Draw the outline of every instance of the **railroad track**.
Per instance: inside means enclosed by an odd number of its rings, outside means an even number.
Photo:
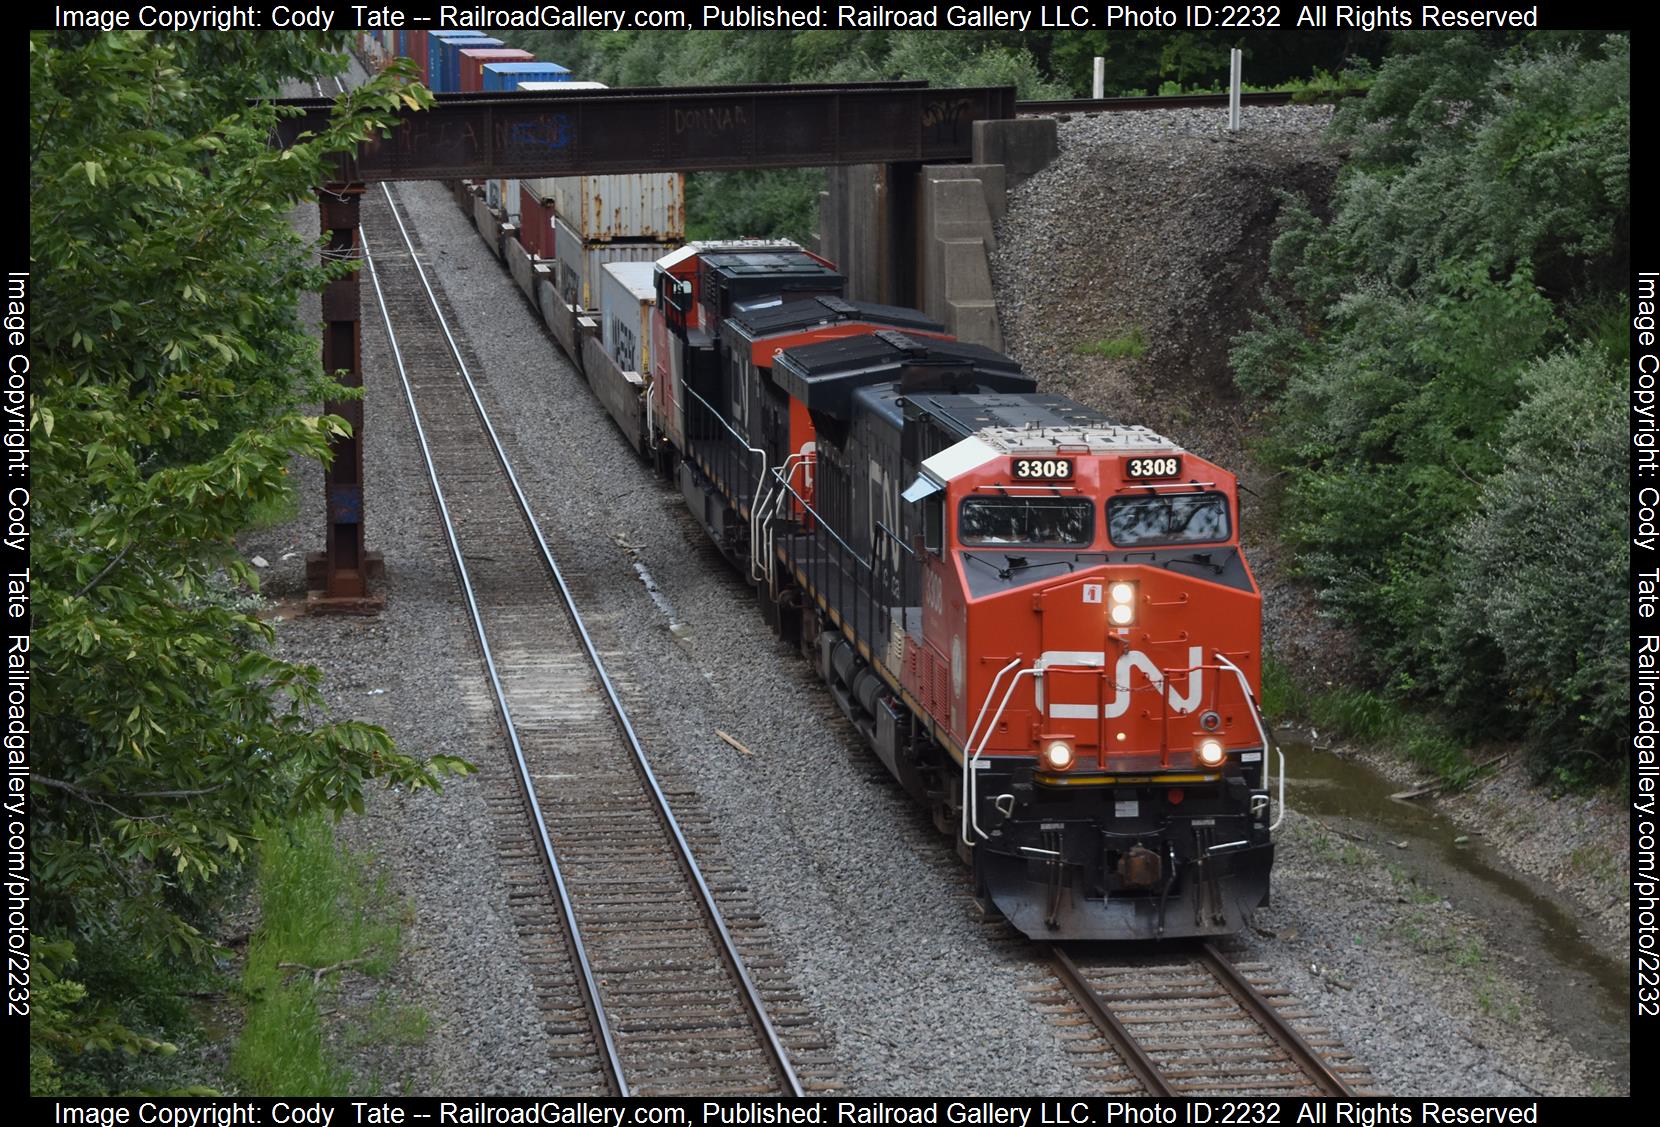
[[[1293,1021],[1307,1017],[1286,991],[1264,980],[1261,967],[1234,965],[1210,943],[1173,954],[1138,956],[1079,954],[1057,947],[1048,952],[1060,990],[1044,990],[1037,999],[1063,1022],[1082,1029],[1079,1049],[1102,1059],[1087,1064],[1112,1094],[1142,1094],[1159,1097],[1265,1095],[1355,1096],[1371,1086],[1371,1076],[1332,1037],[1320,1030],[1299,1030]]]
[[[491,423],[465,355],[390,192],[384,188],[364,200],[362,219],[369,280],[388,332],[398,370],[514,762],[518,796],[533,825],[530,841],[506,852],[514,912],[529,935],[538,1004],[556,1048],[550,1085],[564,1091],[634,1095],[801,1094],[802,1088],[783,1041],[663,788],[653,773],[633,725]],[[558,908],[557,919],[530,920],[550,889]],[[499,809],[511,802],[500,787],[490,800]]]

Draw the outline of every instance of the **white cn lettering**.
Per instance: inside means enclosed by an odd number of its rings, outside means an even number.
[[[1118,660],[1114,674],[1114,696],[1099,712],[1100,718],[1111,719],[1123,715],[1131,706],[1131,671],[1138,671],[1154,690],[1162,693],[1165,688],[1165,678],[1162,670],[1142,652],[1132,650],[1124,653]],[[1173,687],[1168,695],[1172,712],[1186,714],[1196,709],[1202,699],[1203,681],[1203,647],[1189,647],[1189,674],[1186,679],[1186,692],[1179,692]],[[1036,663],[1039,669],[1051,666],[1103,666],[1106,655],[1100,651],[1045,651]],[[1053,702],[1048,705],[1047,714],[1053,719],[1096,719],[1098,709],[1094,703]]]

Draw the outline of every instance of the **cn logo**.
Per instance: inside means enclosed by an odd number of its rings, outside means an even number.
[[[1046,711],[1052,719],[1112,719],[1123,715],[1131,707],[1132,675],[1136,675],[1159,694],[1166,689],[1164,672],[1140,650],[1129,650],[1119,657],[1113,675],[1114,697],[1099,708],[1093,703],[1048,702]],[[1177,714],[1191,713],[1200,705],[1203,694],[1203,647],[1189,647],[1189,668],[1185,680],[1185,691],[1178,692],[1174,683],[1169,690],[1170,709]],[[1044,651],[1036,665],[1040,670],[1048,666],[1104,666],[1105,654],[1100,651]]]
[[[1082,587],[1082,603],[1087,604],[1099,604],[1103,602],[1104,585],[1100,583],[1085,583]]]

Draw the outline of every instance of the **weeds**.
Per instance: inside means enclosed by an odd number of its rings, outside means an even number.
[[[242,988],[248,1000],[247,1020],[230,1063],[234,1074],[249,1094],[328,1095],[353,1091],[356,1078],[328,1050],[319,1002],[338,988],[338,976],[355,972],[377,977],[387,972],[397,956],[401,937],[395,907],[382,880],[369,881],[363,859],[338,849],[328,823],[313,817],[287,829],[270,832],[262,847],[258,891],[262,921],[249,946]],[[361,1033],[364,1042],[376,1038],[376,1031],[423,1039],[427,1020],[378,1001]]]
[[[1093,355],[1111,359],[1128,358],[1137,358],[1143,355],[1146,349],[1146,344],[1142,330],[1134,327],[1128,334],[1114,338],[1107,338],[1078,345],[1075,351],[1080,355]]]

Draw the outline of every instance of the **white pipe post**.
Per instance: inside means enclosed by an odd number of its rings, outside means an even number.
[[[1239,133],[1241,126],[1241,116],[1240,111],[1242,76],[1242,50],[1234,47],[1230,54],[1230,71],[1229,121],[1228,128],[1230,132]]]
[[[1092,97],[1097,100],[1104,99],[1105,58],[1097,55],[1093,62],[1093,74]]]

